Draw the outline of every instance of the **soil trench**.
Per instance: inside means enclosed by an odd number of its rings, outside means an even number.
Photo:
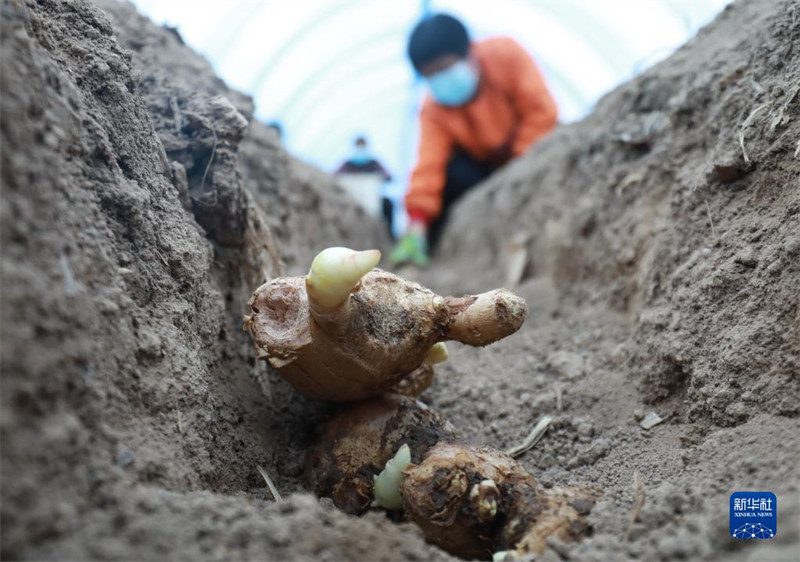
[[[416,526],[393,522],[378,510],[353,518],[305,491],[302,458],[335,407],[303,398],[257,359],[250,338],[240,328],[253,289],[276,276],[303,274],[317,252],[327,246],[388,249],[386,234],[326,174],[295,160],[253,115],[252,99],[229,88],[174,30],[154,25],[126,2],[4,0],[2,4],[2,78],[0,82],[2,293],[0,408],[0,558],[11,559],[456,560],[425,541]],[[795,0],[735,1],[676,54],[605,96],[585,120],[558,129],[457,204],[431,269],[418,273],[418,280],[441,294],[461,295],[509,285],[528,301],[528,320],[518,334],[483,349],[454,345],[423,398],[473,444],[505,449],[519,444],[544,414],[554,419],[541,441],[518,460],[542,484],[592,486],[605,492],[588,517],[591,533],[580,542],[551,541],[541,560],[796,560],[800,545],[800,289],[800,4]],[[774,491],[779,501],[779,533],[771,541],[735,541],[728,534],[728,497],[733,491]],[[275,503],[257,467],[265,469],[286,501]],[[645,504],[633,519],[635,496],[644,492]],[[641,424],[652,413],[662,420],[647,430]]]

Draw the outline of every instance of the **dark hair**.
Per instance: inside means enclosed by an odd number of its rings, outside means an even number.
[[[470,43],[469,35],[464,25],[455,17],[445,14],[438,14],[421,20],[412,31],[408,44],[408,55],[414,68],[419,72],[424,65],[437,58],[444,55],[455,55],[463,58],[468,54]]]
[[[354,139],[354,144],[359,145],[357,144],[362,144],[366,145],[367,144],[367,140],[365,136],[362,135],[358,136]]]

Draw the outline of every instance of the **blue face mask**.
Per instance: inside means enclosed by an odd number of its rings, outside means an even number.
[[[435,100],[439,103],[446,106],[459,106],[465,104],[473,98],[478,87],[479,77],[467,61],[462,60],[439,72],[427,78],[428,85]]]
[[[371,155],[366,147],[360,147],[356,146],[349,160],[351,162],[358,165],[361,164],[365,164],[371,161],[372,159]]]

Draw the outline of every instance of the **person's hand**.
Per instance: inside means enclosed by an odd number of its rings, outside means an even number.
[[[429,261],[428,251],[427,234],[424,224],[418,223],[412,223],[406,232],[397,243],[394,247],[390,255],[390,261],[395,265],[410,263],[422,267],[428,265]]]

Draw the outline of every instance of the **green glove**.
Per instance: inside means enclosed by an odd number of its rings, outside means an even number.
[[[425,236],[418,234],[406,233],[393,248],[390,255],[390,261],[395,265],[406,263],[412,263],[421,267],[427,266],[429,262],[428,251],[428,244]]]

